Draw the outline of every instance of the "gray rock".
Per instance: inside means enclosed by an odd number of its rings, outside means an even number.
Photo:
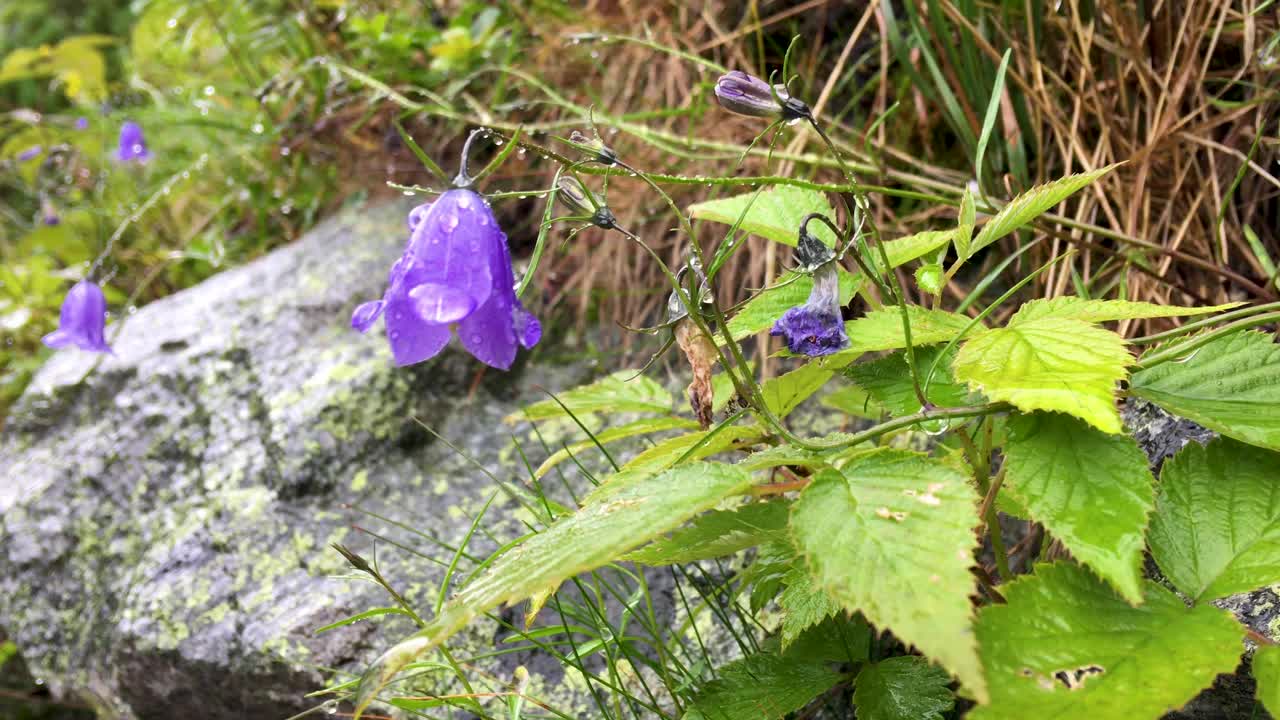
[[[404,206],[351,213],[326,223],[299,243],[139,310],[114,337],[115,356],[102,358],[64,350],[53,357],[12,411],[0,449],[0,623],[16,641],[33,673],[58,693],[92,703],[107,718],[279,719],[320,703],[302,694],[350,677],[334,670],[356,670],[413,629],[407,619],[388,615],[317,635],[314,629],[360,611],[393,604],[381,587],[347,578],[352,571],[329,544],[345,543],[377,564],[417,608],[431,608],[450,553],[420,532],[451,546],[459,542],[494,485],[484,473],[424,428],[431,427],[504,482],[526,476],[513,437],[535,457],[546,454],[528,428],[503,425],[502,417],[553,389],[569,388],[600,372],[587,364],[537,363],[507,374],[489,370],[456,349],[410,369],[395,368],[380,327],[365,337],[348,329],[348,318],[356,303],[378,296],[405,239]],[[500,687],[519,661],[536,671],[532,687],[571,705],[583,700],[551,658],[525,654],[474,664]],[[515,536],[523,510],[501,496],[488,513],[485,526],[497,538]],[[452,647],[493,649],[498,626],[478,622]],[[484,558],[496,545],[487,535],[472,542],[472,554]],[[557,443],[555,425],[542,429],[547,443]],[[382,538],[355,531],[356,523]]]

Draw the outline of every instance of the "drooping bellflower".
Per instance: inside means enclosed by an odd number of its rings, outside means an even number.
[[[380,316],[385,316],[387,335],[396,363],[402,366],[422,362],[438,354],[448,343],[455,327],[460,343],[481,362],[502,370],[510,369],[519,347],[532,348],[541,338],[541,328],[537,319],[522,306],[514,291],[514,275],[506,239],[485,199],[469,189],[455,189],[442,194],[433,204],[416,207],[407,218],[412,234],[404,253],[391,268],[387,289],[382,299],[361,304],[352,315],[352,328],[365,333]]]
[[[714,92],[721,106],[732,112],[746,116],[780,118],[790,121],[811,116],[807,105],[798,99],[791,97],[785,86],[780,84],[772,86],[766,81],[742,71],[734,70],[720,77],[716,84]]]
[[[44,344],[55,349],[74,346],[86,351],[111,353],[113,349],[105,342],[104,331],[106,312],[106,302],[102,289],[95,283],[89,280],[82,280],[72,287],[62,304],[58,329],[43,337]]]
[[[836,353],[849,345],[840,308],[837,263],[828,261],[814,270],[812,291],[805,304],[788,309],[775,323],[770,332],[774,336],[783,336],[791,352],[816,357]]]
[[[147,148],[141,127],[136,122],[126,121],[121,127],[117,149],[114,155],[115,159],[120,162],[129,162],[146,163],[152,155]]]

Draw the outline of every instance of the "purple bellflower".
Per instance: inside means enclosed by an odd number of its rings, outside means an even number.
[[[75,129],[82,131],[88,129],[89,125],[88,118],[81,116],[76,119],[74,125]]]
[[[714,92],[721,106],[733,113],[753,117],[780,118],[789,122],[811,117],[810,110],[805,103],[790,95],[785,85],[779,84],[771,85],[766,81],[739,70],[734,70],[720,77],[716,84]]]
[[[839,297],[839,285],[836,263],[832,261],[819,266],[813,273],[813,289],[805,304],[788,309],[775,323],[769,334],[784,337],[788,347],[792,353],[815,357],[836,353],[849,345],[841,313]]]
[[[117,149],[114,155],[115,159],[120,162],[129,162],[146,163],[152,155],[147,148],[141,127],[135,122],[126,120],[121,127]]]
[[[352,315],[352,327],[363,334],[384,314],[387,334],[396,364],[403,366],[422,362],[438,354],[448,343],[455,327],[461,344],[477,359],[490,366],[507,371],[516,358],[517,346],[532,348],[542,337],[538,320],[522,306],[514,291],[514,275],[506,239],[486,200],[470,189],[453,189],[440,196],[434,203],[417,207],[408,215],[411,237],[404,252],[391,269],[384,298],[359,305]]]
[[[106,302],[102,289],[95,283],[89,280],[82,280],[72,287],[62,304],[58,329],[43,338],[44,345],[57,349],[72,346],[91,352],[113,352],[103,337],[106,313]]]
[[[60,224],[60,218],[54,205],[50,199],[46,197],[41,197],[41,206],[43,218],[43,223],[47,226],[56,226]]]
[[[17,160],[21,162],[27,162],[39,156],[43,150],[42,146],[38,145],[35,145],[24,150],[17,154]]]

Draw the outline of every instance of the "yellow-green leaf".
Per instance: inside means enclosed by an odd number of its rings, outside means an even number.
[[[1086,322],[1069,318],[1045,317],[980,332],[963,344],[953,366],[954,376],[993,401],[1006,401],[1025,411],[1044,410],[1063,412],[1078,417],[1108,433],[1121,433],[1122,425],[1115,403],[1116,382],[1124,378],[1132,358],[1119,335]]]
[[[596,446],[635,436],[676,429],[690,430],[698,428],[698,423],[691,419],[672,417],[643,418],[616,428],[610,428],[596,434],[594,439],[587,439],[570,444],[556,451],[540,464],[534,473],[534,477],[540,479],[558,464],[584,451],[588,451]]]
[[[792,246],[796,246],[801,221],[810,213],[819,213],[833,219],[835,213],[825,193],[795,186],[780,185],[758,193],[750,193],[698,203],[689,207],[690,217],[699,220],[707,220],[732,226],[741,219],[739,230]],[[824,223],[812,222],[808,230],[829,246],[834,246],[836,237]]]
[[[1071,175],[1046,184],[1034,187],[1014,198],[983,226],[969,247],[968,256],[1025,225],[1057,205],[1068,197],[1114,169],[1116,164],[1085,173]]]
[[[1061,563],[1037,566],[1034,573],[1000,587],[1007,603],[988,605],[980,614],[976,629],[991,693],[991,703],[971,710],[968,720],[1023,720],[1027,718],[1053,718],[1057,720],[1133,720],[1160,717],[1190,700],[1219,674],[1235,668],[1242,650],[1241,629],[1230,615],[1208,604],[1188,609],[1177,596],[1153,582],[1143,581],[1144,604],[1134,608],[1081,566]]]
[[[1280,583],[1280,454],[1219,437],[1206,446],[1192,442],[1164,464],[1149,539],[1153,558],[1172,583],[1191,598],[1205,601]]]
[[[1244,303],[1230,303],[1222,305],[1194,308],[1174,306],[1165,306],[1151,303],[1116,300],[1101,300],[1087,299],[1074,296],[1064,296],[1050,299],[1036,299],[1023,304],[1009,321],[1010,325],[1048,317],[1061,317],[1096,323],[1116,320],[1190,316],[1214,313],[1238,307]]]
[[[1147,518],[1154,504],[1154,481],[1145,456],[1131,437],[1105,434],[1072,417],[1056,413],[1035,413],[1009,419],[1004,487],[1017,501],[1079,560],[1095,570],[1133,604],[1142,603],[1141,568]]]
[[[669,413],[673,402],[670,392],[654,381],[633,370],[622,370],[587,385],[572,389],[556,395],[558,401],[550,399],[532,404],[520,411],[507,416],[505,420],[510,423],[526,420],[539,420],[562,417],[571,413],[575,414],[599,412],[619,413],[624,412],[646,412]]]
[[[934,459],[904,451],[883,449],[856,456],[840,470],[823,469],[795,502],[790,528],[798,550],[804,555],[815,584],[848,609],[861,611],[868,620],[942,664],[979,699],[986,700],[987,690],[971,626],[972,566],[975,552],[978,497],[964,474]]]

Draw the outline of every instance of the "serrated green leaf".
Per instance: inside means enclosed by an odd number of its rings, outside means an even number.
[[[695,696],[693,706],[683,717],[688,720],[779,720],[791,712],[801,708],[839,682],[842,677],[822,662],[758,652],[719,669],[719,679],[709,683]]]
[[[782,624],[779,633],[782,648],[786,650],[806,630],[821,623],[841,611],[841,605],[814,584],[811,577],[804,567],[795,567],[784,578],[785,587],[779,597],[779,604],[784,612]]]
[[[1040,522],[1080,560],[1113,585],[1130,603],[1142,602],[1141,567],[1147,518],[1154,504],[1154,481],[1143,453],[1129,436],[1105,434],[1074,418],[1055,413],[1019,414],[1009,420],[1004,485],[1030,514],[1030,518]]]
[[[753,484],[750,474],[731,465],[700,462],[684,465],[658,475],[615,479],[608,497],[583,507],[575,514],[562,518],[496,559],[484,573],[470,582],[448,602],[443,611],[418,633],[385,652],[363,676],[357,694],[357,714],[371,702],[403,667],[459,630],[474,617],[501,604],[511,604],[558,586],[564,580],[609,562],[734,495],[741,494]]]
[[[805,304],[812,289],[812,276],[788,272],[774,285],[762,291],[745,303],[736,315],[729,320],[727,325],[732,337],[741,339],[770,328],[778,318],[790,308]],[[848,303],[862,282],[861,276],[855,277],[842,268],[837,269],[841,305]]]
[[[1252,672],[1257,684],[1257,698],[1273,716],[1280,716],[1280,647],[1272,645],[1259,647],[1252,658]]]
[[[1163,466],[1149,537],[1152,555],[1163,572],[1178,589],[1196,600],[1210,600],[1280,582],[1280,454],[1239,443],[1227,438],[1217,438],[1206,446],[1191,442]]]
[[[699,427],[698,422],[685,418],[667,417],[641,419],[615,428],[610,428],[597,433],[594,440],[588,439],[570,444],[556,451],[540,464],[534,473],[534,477],[540,479],[558,464],[580,453],[596,447],[598,443],[602,445],[619,440],[640,435],[676,429],[692,430]]]
[[[984,225],[971,243],[968,255],[972,254],[1025,225],[1057,205],[1068,197],[1114,169],[1118,165],[1111,165],[1091,172],[1072,175],[1030,189],[1014,198]]]
[[[738,462],[739,466],[748,471],[755,471],[784,466],[790,466],[816,468],[831,463],[832,459],[837,456],[836,452],[810,450],[789,444],[783,444],[755,452]]]
[[[790,414],[798,405],[822,388],[835,372],[816,362],[808,362],[800,367],[782,375],[768,380],[760,386],[761,395],[767,407],[779,418],[783,418]]]
[[[1152,303],[1117,300],[1097,300],[1071,296],[1063,296],[1050,299],[1036,299],[1023,304],[1010,320],[1009,325],[1050,317],[1068,318],[1095,323],[1119,320],[1170,317],[1192,316],[1219,312],[1237,307],[1245,303],[1230,303],[1222,305],[1195,308],[1157,305]]]
[[[944,271],[940,263],[930,263],[918,267],[915,272],[915,278],[917,286],[921,291],[929,295],[939,296],[944,286]]]
[[[896,268],[906,263],[924,256],[952,242],[955,232],[954,230],[925,231],[885,242],[885,252],[892,267]],[[878,250],[871,249],[869,257],[872,267],[879,272],[883,272]]]
[[[974,560],[977,496],[964,475],[949,466],[926,457],[903,451],[883,449],[856,456],[840,470],[821,470],[795,503],[790,526],[797,549],[803,554],[815,582],[848,609],[861,611],[871,622],[915,646],[952,672],[978,698],[985,699],[987,691],[970,625],[973,579],[969,572]]]
[[[848,385],[836,389],[824,395],[820,401],[822,405],[846,414],[866,419],[879,419],[886,410],[863,389],[854,385]]]
[[[1248,331],[1224,336],[1201,347],[1184,360],[1168,362],[1135,372],[1130,383],[1130,393],[1156,404],[1177,415],[1188,418],[1223,434],[1248,443],[1280,451],[1280,366],[1280,347],[1263,332]]]
[[[830,368],[844,367],[863,353],[904,348],[906,344],[902,326],[901,313],[897,306],[886,306],[878,310],[871,310],[864,317],[845,322],[846,333],[850,339],[851,347],[825,359],[826,366]],[[907,313],[911,329],[913,346],[919,346],[947,342],[961,334],[972,320],[968,317],[938,309],[928,309],[917,306],[907,306]],[[978,324],[972,332],[979,332],[983,327]]]
[[[806,215],[818,213],[834,219],[834,210],[824,192],[782,184],[759,193],[750,193],[693,204],[687,209],[694,220],[706,220],[732,226],[742,218],[739,230],[792,246],[796,246],[801,222]],[[836,237],[824,223],[812,222],[808,230],[829,246],[834,246]]]
[[[669,413],[673,402],[671,394],[655,381],[632,370],[622,370],[589,384],[558,394],[559,403],[550,399],[534,403],[506,417],[506,422],[512,423],[524,420],[541,420],[567,416],[566,409],[574,414],[601,412],[617,413],[624,412],[646,412]]]
[[[1234,670],[1242,650],[1240,626],[1226,613],[1208,604],[1188,609],[1178,597],[1153,582],[1144,581],[1144,604],[1135,608],[1081,566],[1063,563],[1036,566],[1035,573],[1000,587],[1008,603],[987,606],[980,613],[976,628],[991,692],[991,704],[974,708],[969,720],[1023,720],[1027,718],[1054,718],[1058,720],[1129,720],[1158,717],[1185,704],[1220,673]]]
[[[856,677],[854,697],[858,720],[942,720],[943,714],[954,708],[954,696],[949,687],[950,678],[944,671],[918,656],[900,656],[865,665]]]
[[[964,343],[953,365],[954,376],[993,401],[1006,401],[1024,411],[1045,410],[1064,412],[1078,417],[1109,434],[1122,432],[1122,424],[1115,403],[1116,383],[1125,377],[1127,367],[1133,360],[1119,335],[1083,321],[1065,318],[1047,317],[980,332]]]
[[[688,462],[702,460],[727,450],[739,443],[751,444],[763,434],[760,426],[720,426],[708,430],[670,438],[661,441],[629,460],[614,474],[605,478],[603,482],[591,490],[581,501],[584,506],[611,498],[616,491],[624,489],[641,478],[654,476],[671,468],[682,459]]]
[[[786,540],[786,526],[790,505],[788,501],[752,502],[730,511],[711,511],[696,518],[687,525],[626,555],[623,559],[647,565],[681,564],[729,555],[768,541]]]
[[[787,656],[832,662],[855,664],[869,659],[871,642],[875,633],[861,613],[847,614],[836,605],[832,615],[805,629],[789,644],[785,645],[783,654]]]
[[[909,370],[905,351],[899,351],[874,361],[851,366],[845,370],[845,376],[865,390],[895,418],[918,413],[922,407],[916,395]],[[949,370],[950,362],[945,360],[939,364],[927,391],[927,399],[937,407],[957,407],[966,404],[969,394],[965,386],[954,381]],[[924,376],[943,348],[939,346],[916,348],[915,353],[916,364],[922,384]]]

